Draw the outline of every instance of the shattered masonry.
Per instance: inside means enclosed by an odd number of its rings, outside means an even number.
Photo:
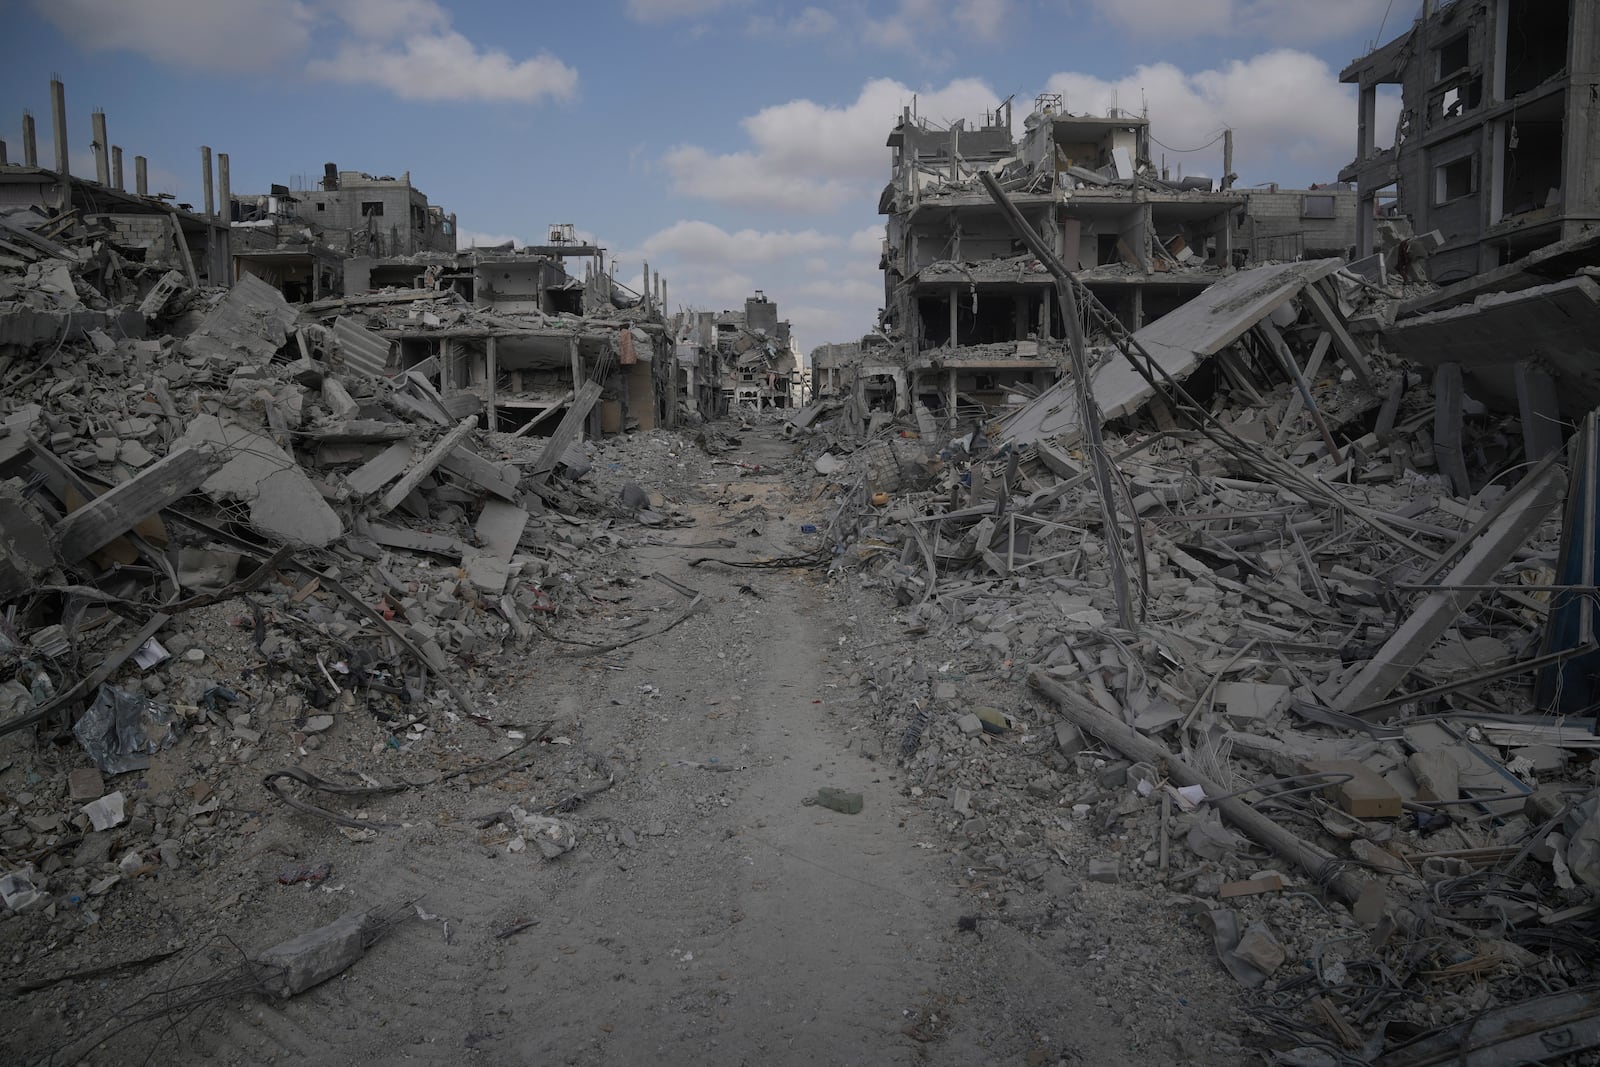
[[[58,166],[0,166],[0,743],[69,744],[71,772],[8,791],[0,817],[0,891],[7,921],[41,933],[66,915],[86,928],[128,881],[183,869],[248,794],[252,819],[299,818],[359,843],[398,828],[415,781],[278,766],[244,784],[186,780],[181,811],[149,805],[131,779],[182,746],[223,745],[238,762],[311,754],[357,709],[372,719],[385,754],[457,728],[495,728],[483,663],[569,645],[609,650],[662,635],[705,605],[692,588],[680,613],[612,642],[582,630],[564,583],[632,531],[688,524],[665,495],[629,482],[613,500],[591,489],[608,435],[685,431],[712,457],[741,445],[705,420],[784,421],[796,496],[824,508],[802,555],[752,561],[719,537],[704,560],[783,573],[812,567],[882,600],[897,630],[862,681],[863,755],[894,761],[903,800],[943,820],[959,864],[984,878],[963,931],[1034,908],[1048,919],[1069,898],[1142,893],[1200,934],[1241,997],[1236,1052],[1280,1064],[1449,1062],[1470,1044],[1489,1063],[1600,1048],[1600,753],[1595,531],[1600,519],[1600,233],[1594,229],[1596,3],[1455,0],[1344,72],[1360,89],[1360,155],[1335,186],[1283,191],[1165,173],[1139,115],[1079,116],[1042,94],[1014,140],[1009,100],[971,129],[902,114],[889,132],[883,317],[860,341],[813,351],[808,404],[789,326],[761,291],[736,310],[668,315],[666,283],[647,269],[638,293],[567,223],[534,248],[456,249],[454,218],[402,179],[328,168],[317,187],[235,196],[205,149],[206,204],[196,211],[124,185],[96,114],[97,181],[67,176],[64,89],[55,82]],[[354,913],[254,954],[224,988],[294,996],[353,965],[404,909]],[[618,781],[605,756],[583,752],[562,765],[580,785],[541,806],[508,802],[473,830],[497,849],[557,863],[590,847],[581,808]],[[1396,149],[1375,149],[1375,91],[1399,81],[1405,98]],[[814,803],[843,817],[862,813],[861,794],[824,787]],[[226,678],[212,664],[223,641],[239,643],[250,665]],[[330,869],[296,858],[278,882],[313,887]]]

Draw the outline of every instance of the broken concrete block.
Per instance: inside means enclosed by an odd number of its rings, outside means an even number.
[[[97,768],[78,768],[69,772],[68,778],[69,798],[75,802],[88,802],[97,800],[104,795],[103,777]]]
[[[1120,881],[1120,862],[1115,858],[1093,858],[1088,861],[1087,879],[1091,881],[1106,883],[1116,883]]]
[[[327,925],[265,950],[257,956],[257,962],[276,973],[256,975],[266,990],[286,999],[303,992],[344,971],[365,953],[366,913],[356,912],[344,916]]]
[[[1302,764],[1302,773],[1347,776],[1326,786],[1324,791],[1330,798],[1335,800],[1345,812],[1358,818],[1399,818],[1403,813],[1402,797],[1392,786],[1376,773],[1361,763],[1347,760],[1312,760]]]
[[[972,737],[982,733],[984,729],[983,722],[977,715],[969,713],[958,718],[955,725],[965,737]]]
[[[1065,756],[1071,758],[1084,750],[1086,746],[1085,738],[1081,730],[1075,725],[1063,720],[1055,723],[1055,742],[1059,751]]]
[[[1263,973],[1270,976],[1284,963],[1287,957],[1287,952],[1263,923],[1253,923],[1246,927],[1233,953]]]
[[[179,442],[194,445],[211,442],[229,456],[228,461],[199,487],[217,502],[241,501],[249,503],[251,525],[263,533],[292,544],[322,547],[343,535],[343,524],[295,460],[268,438],[210,415],[195,415]]]
[[[1217,701],[1232,724],[1241,730],[1264,725],[1275,713],[1288,704],[1291,692],[1290,686],[1243,682],[1228,682],[1217,686]]]
[[[1459,797],[1459,769],[1456,760],[1449,754],[1436,751],[1421,751],[1412,754],[1407,761],[1407,765],[1416,781],[1418,799],[1426,801],[1456,801]]]

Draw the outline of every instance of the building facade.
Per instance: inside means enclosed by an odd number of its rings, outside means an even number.
[[[1373,252],[1379,219],[1403,215],[1417,233],[1439,232],[1443,242],[1428,256],[1427,271],[1434,283],[1446,284],[1502,266],[1556,241],[1573,239],[1600,220],[1600,0],[1426,0],[1422,15],[1406,33],[1349,65],[1340,80],[1359,86],[1357,157],[1339,176],[1359,188],[1357,254]],[[1401,111],[1392,147],[1377,149],[1377,97],[1383,86],[1400,86]]]

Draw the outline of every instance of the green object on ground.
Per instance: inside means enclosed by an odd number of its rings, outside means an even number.
[[[863,810],[863,797],[861,793],[846,791],[831,787],[825,787],[818,790],[816,797],[816,804],[846,814],[857,814]]]

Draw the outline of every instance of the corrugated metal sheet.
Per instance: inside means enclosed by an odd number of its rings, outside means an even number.
[[[340,316],[335,321],[332,334],[344,364],[349,370],[373,377],[387,377],[390,373],[391,342],[346,316]]]

